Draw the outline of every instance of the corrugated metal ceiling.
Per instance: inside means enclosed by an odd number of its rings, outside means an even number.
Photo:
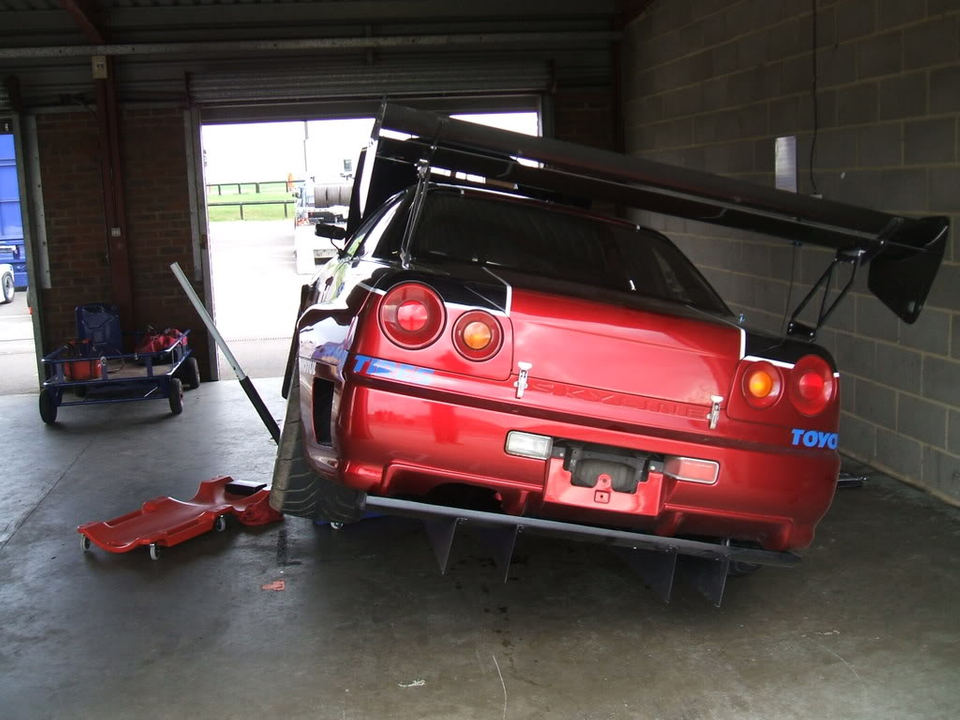
[[[308,76],[320,81],[326,68],[345,67],[335,94],[340,97],[354,77],[358,97],[389,92],[390,67],[436,67],[436,94],[463,92],[471,82],[477,92],[519,92],[526,88],[603,86],[611,84],[611,32],[616,26],[621,0],[562,1],[552,0],[295,0],[100,0],[100,24],[106,43],[113,47],[157,48],[165,43],[266,42],[286,43],[286,49],[186,47],[176,53],[118,53],[117,68],[121,100],[186,100],[189,79],[201,79],[211,91],[218,77],[227,83],[216,92],[241,95],[239,75],[263,78],[285,67],[305,81],[303,91],[309,94]],[[19,48],[65,48],[73,52],[93,43],[58,0],[0,0],[0,48],[14,53]],[[44,57],[35,56],[0,59],[0,73],[19,75],[26,104],[58,104],[93,90],[87,57]],[[331,38],[457,38],[480,37],[478,43],[433,43],[435,47],[331,48],[295,48],[295,41]],[[417,78],[411,73],[401,79],[394,73],[396,91],[414,92]],[[483,41],[537,32],[537,42]],[[291,81],[283,80],[283,95],[296,94]],[[442,73],[443,68],[466,68],[462,74]],[[328,97],[329,91],[315,90],[314,97]],[[513,78],[503,69],[505,63],[515,69]],[[260,82],[255,94],[269,90]]]

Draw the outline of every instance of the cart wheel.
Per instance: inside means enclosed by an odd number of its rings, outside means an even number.
[[[183,385],[180,379],[172,377],[169,381],[169,403],[171,412],[176,415],[181,413],[183,409]]]
[[[345,524],[341,522],[329,522],[329,525],[331,529],[336,530],[341,530]]]
[[[226,521],[226,517],[221,515],[217,517],[215,523],[214,528],[216,532],[221,532],[225,530],[227,525]]]
[[[56,422],[58,410],[58,403],[53,391],[49,388],[45,388],[41,390],[39,398],[39,409],[42,420],[47,424],[52,424]]]
[[[89,538],[81,533],[80,538],[80,542],[81,550],[85,553],[89,551],[91,547],[91,542]]]
[[[160,557],[160,546],[155,543],[151,543],[149,546],[149,552],[151,560],[157,561]]]
[[[200,385],[200,374],[198,361],[192,355],[186,359],[181,367],[182,372],[181,376],[185,387],[189,390],[197,389]]]

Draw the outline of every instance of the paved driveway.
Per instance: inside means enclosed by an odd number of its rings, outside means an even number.
[[[293,222],[286,221],[235,221],[211,223],[211,262],[213,278],[215,316],[218,327],[247,374],[254,378],[279,376],[283,374],[293,326],[299,304],[301,285],[310,280],[310,275],[297,275],[295,262]],[[220,366],[222,379],[231,379],[234,373],[221,355]]]
[[[26,290],[19,290],[11,304],[0,304],[0,395],[37,392],[37,373],[34,351],[32,318],[28,311]]]

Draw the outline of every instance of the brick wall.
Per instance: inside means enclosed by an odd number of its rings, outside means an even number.
[[[122,155],[130,248],[130,266],[137,328],[152,325],[159,328],[168,326],[193,328],[195,351],[200,355],[199,345],[206,343],[206,331],[169,268],[170,263],[178,262],[190,278],[194,277],[183,112],[176,109],[149,110],[128,110],[123,113]],[[201,360],[201,372],[206,373],[205,362]],[[205,346],[201,358],[208,357]]]
[[[624,125],[628,151],[645,157],[773,185],[775,137],[797,134],[801,193],[817,190],[828,198],[911,215],[953,214],[954,228],[947,255],[921,318],[914,326],[903,324],[875,299],[860,280],[819,340],[835,354],[842,371],[841,447],[845,452],[954,500],[960,500],[960,222],[960,125],[960,0],[817,0],[816,33],[811,0],[658,0],[628,28],[624,44]],[[718,230],[700,224],[647,215],[642,218],[675,238],[747,323],[769,330],[780,329],[790,282],[792,248],[760,236]],[[808,289],[831,256],[828,252],[805,248],[798,253],[793,303]],[[809,173],[815,109],[819,127]],[[819,89],[813,98],[814,60]]]
[[[107,256],[103,198],[101,190],[99,155],[96,120],[90,113],[80,111],[76,113],[44,115],[37,118],[38,143],[41,149],[40,164],[43,185],[50,274],[52,289],[40,291],[43,314],[44,353],[49,352],[74,335],[74,306],[110,297],[111,292]]]
[[[121,123],[124,187],[128,226],[128,241],[134,305],[133,327],[142,328],[149,324],[161,328],[169,326],[194,328],[191,343],[200,360],[201,371],[206,377],[207,337],[200,321],[168,267],[175,260],[192,276],[193,262],[182,110],[172,109],[122,110]],[[52,289],[41,291],[46,353],[75,335],[73,308],[77,305],[111,300],[111,290],[96,121],[89,112],[40,115],[37,120]]]

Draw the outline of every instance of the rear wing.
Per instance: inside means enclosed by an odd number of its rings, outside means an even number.
[[[916,322],[942,260],[949,231],[948,217],[911,218],[779,190],[743,181],[547,138],[535,137],[449,118],[396,105],[383,104],[368,147],[361,160],[352,198],[350,232],[390,195],[416,183],[426,168],[482,177],[481,182],[518,194],[576,204],[598,200],[693,220],[769,235],[798,243],[808,243],[836,250],[834,262],[795,313],[788,332],[813,337],[839,301],[827,306],[826,299],[834,268],[841,262],[852,266],[851,278],[840,294],[847,292],[858,267],[869,262],[868,289],[906,323]],[[822,284],[824,295],[815,329],[796,321],[796,317]],[[452,176],[443,181],[459,182]],[[520,158],[538,165],[523,164]]]

